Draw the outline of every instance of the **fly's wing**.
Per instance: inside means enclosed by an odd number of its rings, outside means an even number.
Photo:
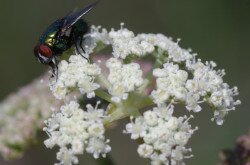
[[[97,5],[100,0],[98,0],[93,3],[80,10],[81,11],[74,12],[70,14],[63,19],[65,19],[64,22],[63,26],[61,30],[63,32],[67,31],[67,29],[68,29],[72,26],[80,19],[81,19],[81,17],[88,13],[91,9]]]

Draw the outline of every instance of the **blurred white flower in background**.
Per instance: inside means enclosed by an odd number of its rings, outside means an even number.
[[[51,108],[56,109],[62,104],[62,101],[56,100],[50,92],[48,86],[48,75],[39,78],[28,85],[22,88],[17,92],[10,95],[4,100],[0,104],[0,152],[2,156],[6,159],[14,159],[18,158],[22,156],[25,149],[27,148],[37,140],[37,132],[42,129],[44,125],[44,121],[51,115]]]

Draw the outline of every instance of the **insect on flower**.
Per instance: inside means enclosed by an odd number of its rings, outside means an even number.
[[[99,0],[87,6],[79,11],[73,12],[68,15],[67,16],[57,20],[50,25],[41,36],[39,42],[35,47],[34,49],[34,53],[36,57],[41,63],[46,64],[52,67],[53,71],[53,75],[57,75],[58,56],[60,56],[63,52],[67,50],[73,45],[75,45],[77,53],[81,55],[86,58],[81,54],[80,49],[84,52],[85,52],[82,46],[83,39],[83,35],[87,33],[89,29],[89,27],[87,23],[82,17],[86,14],[94,7],[98,4]]]

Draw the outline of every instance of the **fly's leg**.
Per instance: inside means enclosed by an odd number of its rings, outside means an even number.
[[[73,37],[72,35],[73,39],[73,42],[75,46],[75,51],[77,55],[81,54],[78,47],[78,42],[76,41],[78,41],[77,37],[73,32]]]
[[[83,47],[82,48],[83,41],[83,37],[80,37],[80,40],[79,45],[84,54],[86,53]],[[81,54],[81,56],[87,60],[89,62],[90,62],[88,58]]]
[[[82,38],[82,37],[77,38],[79,39],[75,39],[75,42],[76,52],[89,62],[89,59],[84,56],[81,52],[80,50],[79,52],[79,46],[83,52],[84,54],[85,52],[82,46],[83,39]]]
[[[52,77],[51,75],[52,79],[54,77],[56,77],[56,82],[58,79],[58,61],[56,57],[53,57],[50,63],[49,64],[49,65],[52,69]]]
[[[76,40],[75,45],[76,49],[76,53],[79,55],[81,55],[81,52],[79,50],[78,44]]]
[[[80,37],[80,43],[79,43],[81,50],[85,53],[86,53],[83,47],[82,48],[83,41],[83,37]]]
[[[58,61],[56,57],[54,57],[55,66],[56,78],[56,82],[58,79]]]

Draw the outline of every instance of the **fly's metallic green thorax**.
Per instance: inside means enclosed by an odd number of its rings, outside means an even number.
[[[42,35],[40,38],[40,43],[45,43],[50,46],[52,46],[55,42],[56,36],[58,32],[62,26],[62,20],[58,20],[56,21],[50,25]]]
[[[60,19],[51,24],[40,38],[40,43],[41,43],[45,44],[51,48],[53,52],[60,54],[70,48],[73,44],[77,44],[76,42],[80,41],[83,36],[83,35],[87,33],[89,28],[88,24],[82,19],[79,19],[73,26],[68,29],[67,30],[63,36],[60,36],[61,29],[63,26],[64,20],[62,19]]]
[[[70,47],[74,45],[76,49],[76,52],[81,55],[85,58],[82,53],[85,52],[82,44],[84,39],[84,35],[88,32],[89,28],[89,27],[86,21],[82,19],[83,16],[88,13],[91,9],[97,5],[99,1],[97,1],[93,3],[78,11],[70,13],[70,14],[65,17],[62,18],[57,20],[50,25],[45,31],[40,38],[39,43],[35,48],[34,51],[35,56],[36,56],[41,63],[50,65],[53,69],[54,74],[57,67],[57,57],[61,55],[64,51],[68,50]]]

